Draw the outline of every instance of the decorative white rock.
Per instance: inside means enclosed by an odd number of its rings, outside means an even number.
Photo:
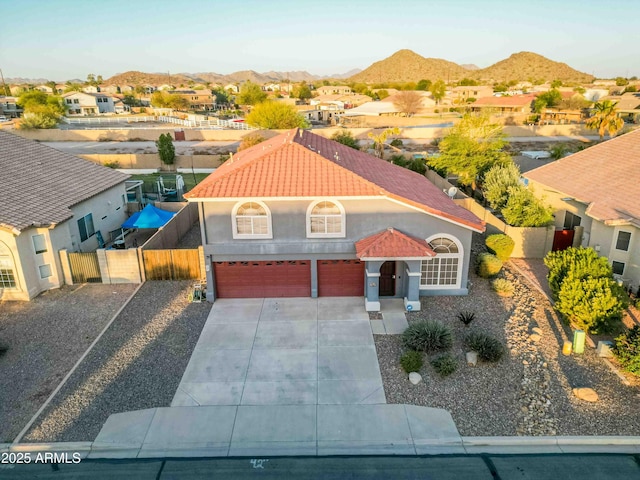
[[[533,333],[535,334],[531,334],[529,337],[530,340],[535,343],[539,342],[541,340],[541,336],[539,334]]]
[[[415,385],[419,384],[422,380],[422,378],[420,374],[416,372],[411,372],[409,375],[409,379],[412,384]]]
[[[582,400],[589,402],[596,402],[600,399],[597,394],[593,389],[589,388],[574,388],[572,391],[576,397]]]
[[[476,366],[478,358],[478,354],[474,351],[469,351],[471,352],[466,352],[466,360],[468,365],[471,366]]]
[[[543,333],[541,328],[537,327],[535,327],[531,329],[533,333],[537,334],[541,336],[542,336]]]

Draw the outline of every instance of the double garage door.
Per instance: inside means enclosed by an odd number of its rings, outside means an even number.
[[[311,297],[311,261],[302,261],[279,261],[217,262],[213,263],[216,286],[216,297],[221,298],[297,297]],[[357,260],[322,260],[317,262],[318,282],[318,290],[319,296],[364,296],[364,263]]]

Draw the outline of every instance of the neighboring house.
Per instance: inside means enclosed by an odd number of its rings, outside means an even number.
[[[117,85],[100,85],[100,92],[110,94],[120,94],[121,90],[119,86]]]
[[[457,104],[466,103],[470,99],[488,98],[493,96],[493,88],[489,86],[458,86],[451,89],[448,93],[453,104]]]
[[[228,84],[224,86],[224,89],[225,91],[230,93],[235,94],[239,93],[239,89],[237,85],[233,84]]]
[[[628,123],[640,123],[640,92],[627,92],[619,96],[607,96],[601,100],[609,100],[613,102],[617,102],[616,108],[619,117],[623,118],[624,121]]]
[[[0,96],[0,115],[4,116],[8,118],[16,118],[20,116],[23,110],[17,105],[17,97],[4,96]]]
[[[167,84],[164,84],[157,87],[156,90],[161,91],[165,91],[174,90],[175,88],[175,86]]]
[[[196,110],[211,110],[214,108],[215,100],[215,95],[212,94],[210,90],[175,90],[170,93],[185,98],[189,103],[189,109]]]
[[[525,95],[520,95],[493,97],[488,97],[480,98],[469,105],[472,111],[477,112],[487,110],[489,110],[504,114],[530,114],[532,111],[532,103],[535,99],[535,94],[523,94]]]
[[[50,86],[46,85],[40,85],[36,87],[35,86],[35,90],[41,91],[41,92],[49,94],[53,94],[54,92],[52,88]]]
[[[190,202],[198,202],[207,274],[207,298],[212,301],[219,298],[274,297],[362,296],[367,310],[379,310],[381,297],[403,298],[407,308],[420,309],[420,295],[463,295],[468,293],[468,272],[470,264],[472,232],[484,232],[484,223],[471,213],[456,204],[423,176],[304,130],[294,129],[236,154],[185,196]]]
[[[0,300],[29,300],[45,290],[60,287],[64,281],[58,250],[93,252],[98,246],[98,231],[104,239],[127,219],[125,180],[130,176],[6,132],[0,130],[0,179],[5,200],[0,209]]]
[[[372,98],[366,95],[356,94],[322,94],[310,99],[310,105],[334,105],[341,109],[350,109],[372,101]]]
[[[534,192],[555,208],[556,237],[553,249],[561,249],[570,245],[592,247],[602,255],[608,258],[615,275],[636,290],[640,284],[640,187],[640,130],[635,130],[523,174],[534,188]]]
[[[348,95],[354,93],[350,87],[346,86],[323,86],[316,89],[317,95]]]
[[[81,88],[84,93],[100,93],[101,91],[100,86],[88,85]]]
[[[71,92],[62,95],[68,116],[85,115],[93,115],[109,113],[115,113],[114,97],[106,94],[98,93]]]

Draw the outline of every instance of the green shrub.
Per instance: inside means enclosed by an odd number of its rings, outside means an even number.
[[[626,371],[640,376],[640,326],[636,325],[625,333],[617,337],[612,351],[615,357]]]
[[[519,227],[537,227],[549,225],[553,223],[553,209],[545,204],[535,196],[532,190],[521,185],[515,187],[510,187],[508,191],[508,198],[504,207],[501,212],[506,223],[512,226]]]
[[[422,368],[423,364],[423,354],[414,350],[409,350],[403,354],[400,359],[400,363],[403,369],[406,373],[417,372]]]
[[[421,352],[425,352],[429,353],[444,350],[451,348],[453,341],[452,333],[449,327],[438,321],[427,320],[411,323],[402,335],[403,344],[407,348]]]
[[[403,142],[401,139],[395,138],[390,143],[391,146],[398,148],[403,146]]]
[[[551,291],[556,298],[566,277],[570,275],[575,279],[581,280],[587,278],[612,278],[612,269],[605,257],[600,257],[594,249],[581,247],[577,248],[571,247],[561,251],[549,252],[544,259],[544,263],[548,267],[549,272],[547,277]]]
[[[499,258],[492,254],[488,253],[480,253],[477,258],[477,274],[483,278],[489,278],[494,276],[498,274],[503,266],[502,262]]]
[[[501,210],[507,204],[509,188],[520,186],[520,178],[521,174],[518,166],[512,162],[505,165],[498,164],[492,167],[484,176],[482,187],[484,196],[491,207],[497,210]]]
[[[119,161],[115,160],[117,161],[105,162],[102,165],[108,168],[116,169],[120,168],[120,164]]]
[[[469,326],[475,318],[475,313],[473,312],[468,311],[464,311],[459,313],[458,313],[457,317],[465,326]]]
[[[498,340],[483,332],[471,332],[466,336],[465,341],[466,344],[469,349],[478,353],[479,358],[486,361],[495,362],[499,361],[505,353],[505,349],[501,343]]]
[[[437,373],[444,377],[448,376],[456,371],[458,366],[458,361],[454,356],[449,353],[445,353],[435,358],[431,361],[431,365],[433,366]]]
[[[509,297],[513,296],[515,289],[514,283],[506,279],[501,278],[495,279],[492,283],[492,287],[495,292],[500,296]]]
[[[495,255],[503,262],[508,261],[513,251],[515,244],[514,240],[506,234],[494,234],[488,236],[485,241],[485,244],[490,253]]]
[[[628,305],[627,296],[622,287],[617,284],[612,278],[589,278],[582,279],[574,277],[570,274],[564,279],[554,307],[567,319],[580,328],[592,333],[612,332],[615,324],[621,321],[623,309]]]

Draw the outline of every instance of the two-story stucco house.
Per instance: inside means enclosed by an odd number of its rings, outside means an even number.
[[[207,272],[207,295],[209,300],[228,297],[362,296],[367,310],[379,310],[381,297],[402,297],[407,308],[420,309],[420,295],[466,295],[472,232],[484,232],[484,224],[470,212],[455,204],[423,176],[304,130],[294,129],[236,154],[185,196],[190,202],[198,202]]]
[[[523,174],[534,188],[534,192],[555,208],[556,239],[553,249],[560,249],[566,245],[591,247],[608,259],[616,276],[635,291],[640,285],[640,130],[635,130]]]
[[[116,109],[114,103],[114,97],[106,94],[98,93],[71,92],[66,94],[62,95],[65,107],[69,116],[82,115],[91,115],[111,113],[115,113]]]
[[[127,218],[125,181],[129,176],[7,132],[0,131],[0,180],[3,185],[3,201],[0,210],[0,300],[29,300],[45,290],[60,287],[64,282],[58,250],[93,252],[98,246],[98,231],[106,239],[109,232],[118,229]]]

